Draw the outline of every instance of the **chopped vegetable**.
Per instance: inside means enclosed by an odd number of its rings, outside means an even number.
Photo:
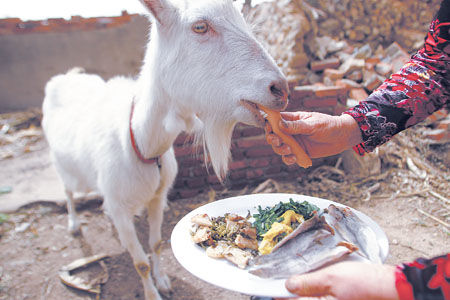
[[[252,224],[257,230],[257,239],[262,240],[264,235],[271,227],[274,222],[279,222],[283,221],[282,215],[288,210],[293,210],[294,212],[303,216],[305,220],[306,220],[312,217],[314,211],[319,211],[318,207],[304,200],[302,203],[297,202],[290,198],[289,201],[284,203],[280,201],[279,203],[272,207],[267,207],[263,209],[258,205],[258,213],[252,215],[255,220]]]

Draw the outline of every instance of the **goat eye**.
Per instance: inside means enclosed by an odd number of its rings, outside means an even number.
[[[206,33],[209,29],[209,26],[207,22],[205,21],[200,21],[193,24],[192,29],[195,33],[202,34]]]

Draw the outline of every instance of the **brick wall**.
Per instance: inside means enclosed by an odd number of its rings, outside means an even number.
[[[130,22],[133,17],[137,16],[136,14],[131,15],[124,11],[121,16],[115,17],[106,17],[84,18],[77,16],[72,16],[70,20],[66,20],[62,18],[54,18],[45,20],[31,21],[23,21],[18,18],[14,18],[0,19],[0,35],[39,33],[71,32],[83,30],[94,30],[107,28],[111,28],[123,25]]]

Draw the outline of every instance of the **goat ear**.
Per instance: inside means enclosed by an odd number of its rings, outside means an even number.
[[[168,4],[166,0],[140,0],[142,4],[146,7],[158,23],[162,24],[164,19],[163,17],[164,11],[168,8],[170,4]]]

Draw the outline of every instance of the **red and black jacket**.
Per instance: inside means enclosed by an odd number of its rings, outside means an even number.
[[[450,92],[450,0],[444,0],[437,14],[431,24],[423,48],[418,51],[411,58],[397,73],[393,74],[366,99],[345,113],[349,114],[358,122],[364,142],[354,148],[360,154],[373,151],[378,146],[388,141],[397,133],[422,121],[434,112],[449,104]]]

